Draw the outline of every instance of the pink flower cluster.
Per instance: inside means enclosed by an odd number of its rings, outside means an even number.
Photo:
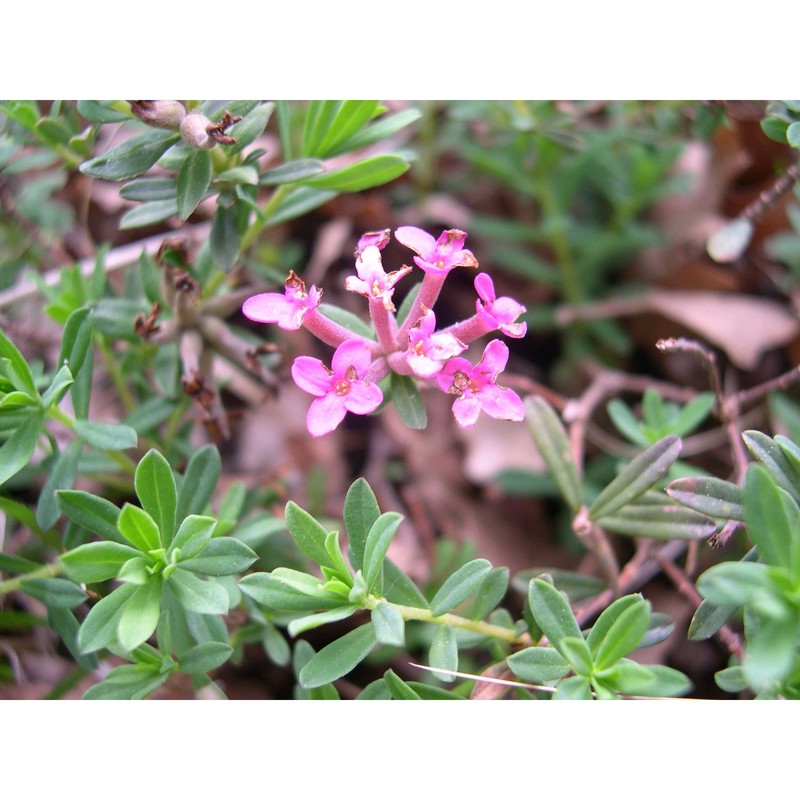
[[[347,413],[370,414],[383,403],[383,393],[378,383],[391,372],[429,382],[446,393],[456,395],[452,411],[459,427],[473,427],[481,411],[497,419],[520,421],[525,417],[522,399],[513,390],[499,386],[496,380],[508,361],[508,348],[499,338],[488,342],[477,365],[461,356],[470,342],[495,330],[513,338],[524,337],[527,324],[516,320],[527,309],[509,297],[496,297],[493,282],[486,273],[478,273],[474,282],[477,295],[475,315],[438,332],[433,308],[449,271],[460,266],[478,268],[478,263],[472,252],[464,247],[467,234],[458,230],[445,230],[438,239],[418,228],[407,226],[396,229],[395,239],[415,253],[413,261],[424,273],[419,289],[403,322],[398,321],[392,296],[399,281],[414,269],[409,265],[387,273],[383,268],[381,251],[390,240],[390,230],[364,234],[357,244],[355,274],[346,279],[346,289],[367,298],[375,339],[354,333],[319,311],[322,291],[316,287],[307,288],[303,280],[292,271],[286,279],[284,293],[262,293],[249,298],[243,305],[243,314],[253,321],[276,324],[284,330],[297,330],[302,327],[335,348],[330,369],[318,359],[307,356],[296,357],[291,372],[296,385],[315,397],[307,413],[307,428],[314,437],[333,432]]]

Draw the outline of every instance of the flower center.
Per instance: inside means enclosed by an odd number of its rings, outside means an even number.
[[[345,379],[341,379],[336,382],[333,387],[335,394],[339,396],[344,396],[348,394],[350,390],[351,386],[350,381]]]
[[[472,388],[470,380],[468,375],[462,371],[459,370],[454,373],[451,386],[448,391],[448,393],[455,394],[462,394],[465,389]]]

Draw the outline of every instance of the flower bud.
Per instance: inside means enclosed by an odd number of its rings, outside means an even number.
[[[186,115],[186,110],[181,102],[174,100],[140,100],[136,101],[129,101],[132,111],[136,117],[151,127],[177,130]]]
[[[186,114],[180,123],[180,133],[183,140],[189,145],[194,148],[201,149],[210,149],[214,147],[216,143],[209,132],[209,128],[213,128],[214,124],[208,118],[201,114],[197,113]]]

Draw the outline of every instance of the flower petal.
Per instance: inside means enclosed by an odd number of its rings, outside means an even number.
[[[317,437],[330,433],[339,425],[346,413],[344,398],[334,393],[330,393],[323,397],[319,397],[312,402],[308,411],[306,421],[308,430],[311,435]]]
[[[350,366],[354,367],[358,377],[362,377],[367,371],[372,361],[372,356],[370,351],[366,344],[356,339],[349,339],[342,343],[336,350],[332,358],[332,366],[334,373],[338,376],[343,376]]]
[[[288,330],[295,330],[299,328],[300,324],[295,327],[286,328],[285,325],[293,325],[295,307],[293,303],[286,298],[285,294],[273,293],[261,293],[247,299],[242,306],[242,312],[247,318],[257,322],[268,323],[277,323]]]
[[[507,363],[509,354],[508,347],[499,338],[491,341],[486,345],[481,360],[475,368],[476,373],[480,373],[484,380],[494,383],[494,379],[499,373],[503,371]]]
[[[395,238],[403,245],[412,250],[425,259],[429,259],[436,249],[436,241],[432,235],[421,229],[411,226],[404,226],[395,230]]]
[[[383,394],[378,385],[370,382],[359,381],[355,381],[351,383],[350,391],[344,397],[344,407],[350,412],[361,415],[370,413],[379,407],[383,399]]]
[[[320,397],[326,395],[331,389],[333,376],[320,360],[309,356],[298,356],[294,361],[291,370],[292,377],[298,387],[311,394]]]
[[[476,396],[469,394],[458,397],[453,404],[452,410],[457,423],[462,428],[472,427],[477,420],[481,409],[481,402]]]
[[[525,416],[524,404],[520,398],[513,390],[492,385],[488,385],[480,391],[482,410],[490,416],[500,420],[522,421]]]
[[[485,303],[489,305],[493,304],[496,298],[493,282],[490,276],[486,273],[479,273],[474,280],[474,286],[479,296]]]

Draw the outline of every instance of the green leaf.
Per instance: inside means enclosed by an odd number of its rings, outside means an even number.
[[[199,578],[194,574],[179,567],[168,577],[168,585],[184,609],[201,614],[226,614],[229,609],[229,596],[222,584]]]
[[[454,672],[458,670],[458,647],[453,629],[447,625],[437,626],[429,650],[429,665],[434,668]],[[438,674],[439,679],[446,682],[452,682],[456,676],[444,674]]]
[[[171,200],[176,202],[177,188],[176,180],[172,178],[139,178],[121,186],[119,192],[121,197],[130,200],[145,202]],[[177,202],[175,207],[177,211]]]
[[[638,646],[647,630],[650,617],[650,605],[642,599],[638,600],[624,608],[604,630],[602,635],[593,648],[595,666],[598,670],[610,667]],[[613,603],[606,612],[613,608]]]
[[[713,520],[685,507],[670,504],[658,505],[630,503],[613,513],[594,516],[594,521],[604,529],[627,535],[657,539],[671,539],[693,540],[706,539],[714,533],[717,526]]]
[[[492,569],[490,562],[484,559],[475,559],[465,564],[447,578],[431,600],[431,611],[434,616],[439,616],[452,610],[457,607],[469,597],[480,585],[484,578]]]
[[[715,673],[715,681],[719,687],[724,691],[735,694],[743,691],[748,688],[748,681],[742,666],[731,666]]]
[[[395,179],[406,172],[410,166],[406,159],[394,154],[384,154],[371,157],[355,164],[311,178],[303,180],[304,185],[319,189],[333,190],[339,192],[357,192],[385,184]]]
[[[529,602],[531,610],[537,623],[552,646],[559,648],[560,641],[566,637],[581,638],[582,634],[568,603],[561,593],[548,582],[540,578],[536,578],[529,584]]]
[[[166,220],[178,213],[177,199],[173,197],[165,199],[144,202],[126,211],[119,220],[118,226],[120,230],[131,230],[157,224]]]
[[[268,226],[274,226],[298,218],[323,205],[336,196],[337,191],[323,190],[309,186],[297,185],[284,194],[268,218]]]
[[[320,142],[316,147],[314,154],[320,157],[328,157],[343,152],[340,145],[345,142],[374,117],[379,108],[378,101],[347,100],[342,102],[338,109],[335,117],[325,131]]]
[[[180,560],[184,562],[197,556],[205,549],[212,537],[217,524],[215,518],[196,515],[188,515],[182,522],[169,548],[170,556],[173,551],[180,551]],[[180,565],[185,567],[185,562]]]
[[[319,147],[329,128],[333,123],[342,105],[342,101],[328,100],[310,101],[305,117],[302,144],[302,154],[306,156],[319,156]]]
[[[710,392],[706,392],[698,395],[683,407],[678,413],[675,419],[671,422],[670,427],[674,434],[680,436],[685,436],[695,429],[698,425],[704,421],[710,412],[716,402],[714,394]]]
[[[789,145],[794,148],[800,148],[800,122],[792,122],[786,130],[786,140]]]
[[[615,398],[607,403],[606,410],[611,421],[620,433],[633,443],[646,448],[650,443],[648,436],[643,430],[641,424],[627,405],[620,400]]]
[[[716,605],[707,600],[703,600],[696,610],[689,625],[687,636],[688,640],[697,641],[708,639],[718,631],[738,609],[739,605]]]
[[[323,303],[321,303],[317,309],[321,315],[340,325],[351,332],[369,339],[374,339],[375,335],[373,329],[366,323],[353,313],[339,307]]]
[[[575,637],[570,636],[562,638],[559,642],[558,650],[567,660],[575,673],[587,676],[591,676],[593,667],[592,659],[592,655],[583,637]]]
[[[44,530],[51,528],[57,521],[61,512],[58,504],[57,491],[71,488],[76,475],[83,447],[82,443],[78,441],[72,441],[64,450],[60,452],[50,466],[48,477],[41,491],[36,511],[36,518],[38,526]]]
[[[358,605],[351,604],[349,605],[344,605],[312,615],[292,620],[287,627],[287,631],[293,638],[304,632],[332,622],[336,622],[347,618],[360,609]]]
[[[383,115],[373,123],[358,131],[342,145],[347,147],[348,152],[363,148],[385,139],[416,121],[423,115],[418,109],[407,109],[393,114]]]
[[[113,668],[101,682],[89,688],[84,694],[82,700],[130,700],[143,699],[164,683],[169,677],[169,673],[160,674],[156,672],[152,666],[140,664],[126,664]]]
[[[35,450],[42,427],[43,418],[40,412],[33,412],[25,415],[24,420],[16,429],[0,448],[0,486],[28,464]]]
[[[558,680],[571,671],[571,664],[554,647],[530,647],[510,655],[507,659],[508,666],[515,675],[524,681],[539,685],[546,685]]]
[[[682,446],[681,440],[675,436],[668,436],[653,445],[631,461],[607,487],[598,496],[589,508],[589,517],[595,521],[601,516],[608,516],[630,503],[646,491],[665,475],[678,456]]]
[[[570,509],[574,512],[582,506],[582,487],[573,461],[568,438],[559,418],[546,401],[538,397],[530,397],[525,400],[526,414],[526,423],[538,450],[548,467]]]
[[[148,513],[139,507],[126,503],[120,512],[117,525],[120,532],[132,545],[145,554],[162,547],[161,535],[158,525]]]
[[[189,649],[182,657],[179,662],[180,672],[195,676],[203,675],[219,667],[227,661],[233,653],[233,648],[226,644],[217,642],[203,642]]]
[[[111,105],[114,101],[78,100],[76,106],[78,113],[90,122],[99,123],[103,123],[124,122],[130,119],[129,115],[121,111],[116,109]]]
[[[469,616],[473,619],[478,620],[485,619],[503,599],[508,588],[510,571],[505,567],[499,567],[491,570],[483,579],[476,593]]]
[[[107,151],[102,155],[84,163],[79,168],[81,172],[92,177],[112,181],[117,181],[134,177],[144,172],[156,163],[163,154],[174,144],[179,141],[179,135],[170,131],[152,130],[128,139],[120,145]]]
[[[758,465],[751,465],[746,473],[744,499],[745,523],[762,560],[768,564],[789,569],[798,577],[798,545],[792,541],[797,539],[797,532],[800,528],[800,512],[787,493],[778,487],[765,468]]]
[[[400,612],[393,606],[381,601],[371,613],[371,620],[374,627],[377,642],[385,645],[401,647],[405,647],[405,622]]]
[[[401,419],[407,427],[417,430],[423,430],[427,424],[427,414],[424,402],[413,377],[392,372],[390,376],[390,383],[391,399]]]
[[[752,688],[758,692],[770,688],[775,682],[783,680],[788,676],[796,659],[798,633],[800,633],[800,621],[795,613],[784,619],[771,619],[763,621],[756,631],[751,631],[746,627],[747,648],[743,666],[746,677]]]
[[[384,684],[388,690],[392,698],[396,700],[422,700],[421,696],[406,682],[401,679],[394,671],[390,669],[385,672],[383,679]]]
[[[121,614],[126,604],[137,591],[139,587],[133,584],[123,584],[92,607],[84,621],[79,632],[78,643],[82,653],[90,653],[101,649],[115,642],[117,638],[117,628]]]
[[[63,567],[68,576],[77,583],[95,583],[116,577],[125,562],[140,555],[139,551],[126,545],[111,541],[104,542],[92,542],[73,549],[63,554],[60,558]]]
[[[59,506],[67,518],[76,524],[106,539],[123,544],[125,540],[119,533],[117,524],[120,511],[118,507],[106,499],[84,491],[76,490],[60,490],[56,493]]]
[[[350,558],[353,568],[357,570],[362,569],[364,551],[367,537],[373,525],[380,515],[380,511],[375,494],[365,479],[361,476],[349,488],[344,501],[343,517],[347,532],[350,549]]]
[[[701,596],[717,606],[731,605],[739,607],[748,604],[757,592],[770,589],[770,582],[766,565],[761,563],[741,562],[726,562],[711,567],[698,578],[697,589]]]
[[[350,631],[315,654],[300,671],[299,682],[302,687],[309,689],[330,683],[347,674],[359,664],[369,653],[377,642],[373,624],[367,624]]]
[[[225,206],[218,203],[217,210],[212,225],[209,242],[214,263],[222,270],[228,270],[233,266],[239,255],[241,239],[237,219],[238,211],[236,205]]]
[[[21,581],[21,589],[29,595],[36,598],[50,608],[72,609],[86,600],[86,593],[77,585],[70,581],[58,578],[34,578]]]
[[[110,450],[115,451],[131,448],[137,446],[138,438],[135,430],[126,425],[114,423],[104,423],[85,420],[76,420],[73,427],[75,434],[92,447],[101,450]]]
[[[243,119],[231,127],[229,134],[236,139],[236,143],[228,148],[229,153],[236,154],[241,152],[262,134],[274,109],[274,103],[268,102],[259,105],[245,115]]]
[[[117,631],[118,643],[127,651],[131,651],[147,640],[155,630],[158,623],[161,593],[161,577],[155,577],[146,583],[138,586],[121,611]]]
[[[280,185],[299,181],[325,171],[324,163],[317,159],[303,159],[284,163],[277,167],[266,171],[259,177],[259,185],[264,186]]]
[[[761,120],[760,125],[766,136],[772,140],[782,144],[786,142],[786,135],[789,123],[785,120],[780,119],[773,117],[768,117]]]
[[[748,430],[742,434],[742,438],[750,452],[768,472],[779,486],[791,495],[796,502],[800,503],[800,477],[793,467],[791,462],[777,442],[765,434],[759,431]]]
[[[4,371],[10,380],[14,388],[32,397],[38,397],[32,372],[27,362],[18,349],[0,327],[0,359],[4,360],[0,364],[0,376]]]
[[[181,220],[186,221],[206,195],[212,176],[212,160],[210,150],[193,149],[182,165],[178,175],[176,193],[178,214]]]
[[[390,545],[400,524],[405,517],[395,512],[385,512],[372,525],[365,544],[362,570],[367,586],[367,591],[371,592],[375,586],[382,587],[382,566]]]
[[[710,516],[730,520],[744,521],[743,490],[739,485],[713,477],[687,477],[674,480],[666,488],[666,493],[671,497],[686,506],[698,512]]]
[[[186,468],[178,494],[176,512],[176,520],[182,520],[191,514],[202,514],[205,510],[212,497],[221,473],[221,460],[218,449],[212,445],[207,445],[193,453]]]
[[[239,588],[258,603],[269,609],[299,611],[311,611],[335,608],[348,603],[347,599],[324,590],[319,579],[307,574],[285,568],[278,568],[269,573],[257,572],[246,576],[239,581]]]
[[[325,547],[327,532],[320,523],[293,501],[288,501],[285,510],[286,525],[298,548],[317,564],[335,569],[335,565],[331,559]]]
[[[200,555],[187,560],[179,560],[180,568],[193,572],[213,576],[233,575],[242,572],[253,564],[258,558],[257,554],[249,547],[239,540],[229,537],[213,538],[205,547]]]
[[[414,581],[388,558],[383,561],[384,583],[384,588],[383,592],[385,599],[391,602],[418,608],[429,609],[430,605]]]
[[[553,698],[557,700],[591,700],[592,696],[591,685],[588,679],[582,676],[572,676],[560,682],[557,691]]]
[[[165,457],[155,449],[150,449],[139,462],[136,468],[134,478],[135,491],[142,507],[156,523],[161,533],[162,542],[166,547],[171,542],[175,531],[176,519],[177,494],[174,476],[171,468]]]

